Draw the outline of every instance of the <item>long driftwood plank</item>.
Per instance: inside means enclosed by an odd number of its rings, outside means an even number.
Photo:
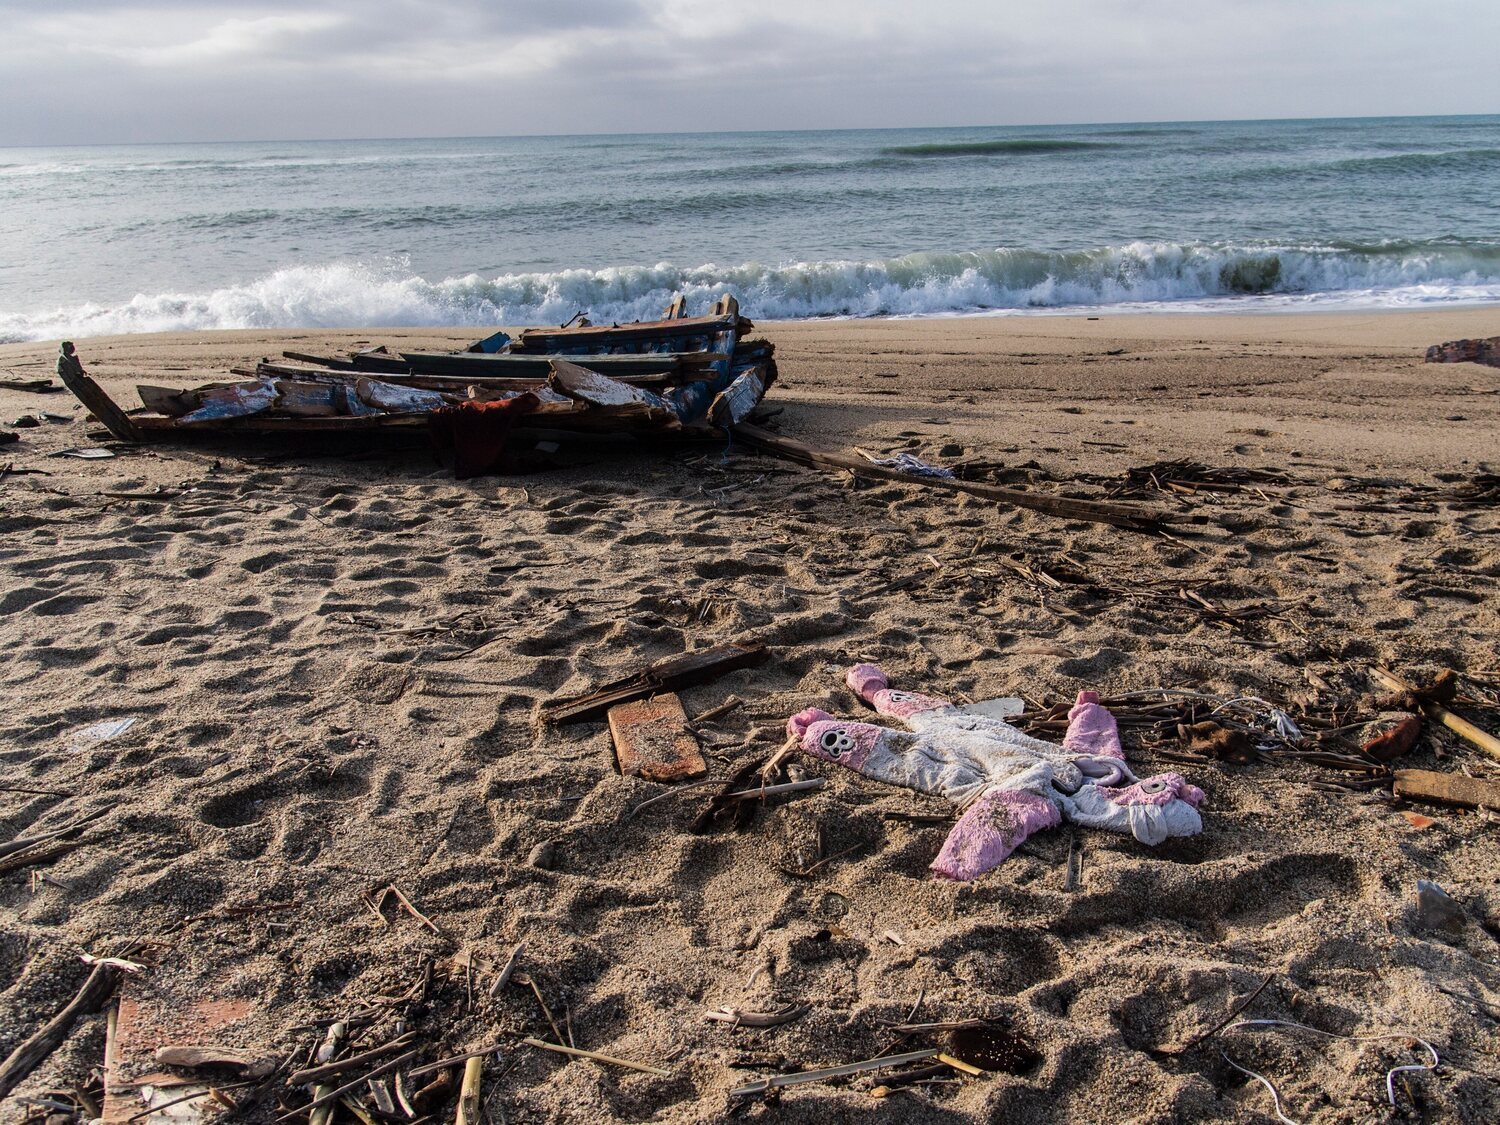
[[[948,478],[917,476],[874,464],[860,457],[828,452],[796,440],[771,433],[752,424],[740,423],[733,432],[748,444],[815,467],[850,471],[858,475],[954,492],[962,492],[1014,506],[1041,512],[1062,518],[1107,524],[1131,530],[1151,531],[1170,521],[1167,516],[1159,512],[1131,505],[1044,495],[1000,486]]]
[[[622,325],[594,326],[559,329],[529,329],[522,332],[511,354],[545,352],[584,347],[610,346],[651,341],[663,342],[686,337],[707,337],[726,330],[735,330],[739,335],[747,332],[754,326],[746,319],[736,314],[646,322]]]
[[[542,707],[541,716],[547,723],[562,724],[586,721],[602,717],[614,706],[663,692],[673,691],[707,681],[727,672],[760,664],[769,655],[764,646],[757,643],[732,642],[717,647],[663,660],[587,694],[556,700]]]

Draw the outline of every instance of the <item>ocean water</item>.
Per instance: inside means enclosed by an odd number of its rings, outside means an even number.
[[[0,150],[0,341],[216,327],[558,324],[583,309],[597,320],[649,318],[682,290],[695,310],[728,289],[751,317],[850,317],[1098,311],[1412,307],[1500,301],[1500,116],[762,133],[202,144]]]

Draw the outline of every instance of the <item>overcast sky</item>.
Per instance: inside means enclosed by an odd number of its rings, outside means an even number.
[[[1492,49],[1500,30],[1500,0],[811,0],[312,0],[216,3],[205,0],[0,0],[0,145],[998,124],[1500,112],[1500,74]]]

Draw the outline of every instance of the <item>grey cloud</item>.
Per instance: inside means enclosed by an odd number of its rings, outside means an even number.
[[[0,55],[0,86],[8,91],[0,144],[178,140],[975,124],[1492,111],[1500,102],[1500,71],[1470,67],[1454,82],[1452,43],[1489,41],[1500,28],[1500,10],[1489,0],[1458,0],[1422,9],[1400,1],[1204,0],[1190,8],[1163,0],[1055,0],[1044,6],[950,0],[914,7],[896,0],[761,0],[756,10],[677,5],[667,0],[267,0],[230,7],[205,0],[125,0],[84,4],[54,0],[0,0],[0,18],[15,46]]]

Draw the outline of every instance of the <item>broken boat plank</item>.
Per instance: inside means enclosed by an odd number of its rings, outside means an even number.
[[[646,699],[619,704],[611,708],[607,714],[621,773],[660,783],[685,781],[707,773],[707,765],[690,727],[680,699],[675,693],[668,692]]]
[[[771,433],[755,425],[742,423],[734,431],[748,444],[818,468],[846,470],[859,475],[949,491],[965,493],[1063,518],[1102,523],[1133,530],[1150,531],[1171,520],[1166,514],[1138,506],[1047,495],[953,478],[919,476],[873,464],[862,458],[826,451],[796,440]]]
[[[74,344],[68,341],[62,341],[55,370],[63,383],[93,414],[112,436],[121,441],[135,443],[143,441],[142,433],[132,420],[86,373],[76,355]]]
[[[612,378],[561,358],[554,358],[551,363],[551,374],[548,381],[549,388],[561,395],[593,407],[625,412],[633,412],[670,422],[676,421],[676,413],[660,396],[650,391]]]
[[[1500,811],[1500,784],[1459,773],[1419,770],[1397,770],[1394,776],[1393,791],[1396,796],[1405,800],[1426,802],[1455,807]]]
[[[652,695],[696,685],[731,671],[760,664],[769,655],[763,644],[733,642],[709,649],[666,659],[584,695],[556,700],[543,707],[540,715],[547,723],[564,724],[602,718],[613,706]]]

